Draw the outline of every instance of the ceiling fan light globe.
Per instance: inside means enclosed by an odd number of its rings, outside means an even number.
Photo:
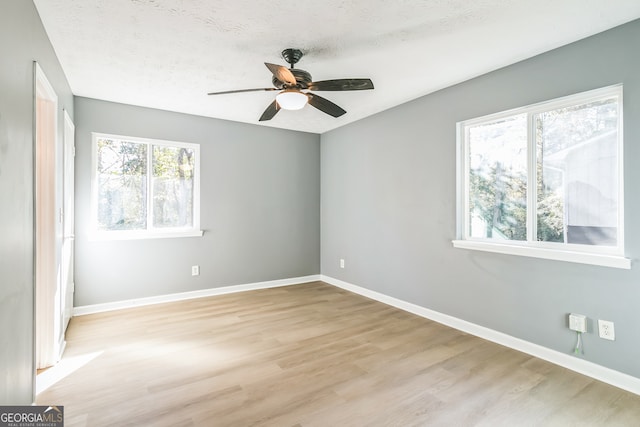
[[[288,110],[298,110],[303,108],[307,104],[308,100],[307,95],[297,90],[285,90],[277,95],[276,99],[280,108]]]

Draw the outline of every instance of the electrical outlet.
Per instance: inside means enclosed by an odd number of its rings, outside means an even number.
[[[344,259],[340,259],[340,268],[344,269],[345,267],[345,261]]]
[[[614,322],[610,321],[600,320],[599,318],[598,322],[599,332],[599,337],[604,339],[611,340],[615,340]]]
[[[191,272],[192,276],[198,276],[200,274],[199,265],[195,265],[191,267]]]
[[[569,329],[575,331],[583,333],[587,332],[587,325],[586,316],[579,314],[570,313],[569,316]]]

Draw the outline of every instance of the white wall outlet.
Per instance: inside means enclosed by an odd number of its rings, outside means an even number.
[[[191,272],[192,276],[198,276],[200,273],[199,265],[195,265],[191,267]]]
[[[584,333],[587,331],[587,325],[586,316],[579,314],[570,313],[569,316],[569,329],[579,332]]]
[[[345,267],[345,261],[344,259],[340,259],[340,268],[344,269]]]
[[[615,340],[615,336],[614,323],[611,321],[600,320],[599,318],[598,323],[599,333],[599,337],[604,339],[611,340]]]

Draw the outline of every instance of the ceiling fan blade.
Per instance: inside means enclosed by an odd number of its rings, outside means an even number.
[[[265,64],[267,67],[278,80],[291,86],[295,86],[297,83],[295,77],[291,71],[285,67],[276,64],[266,63]]]
[[[309,83],[308,88],[309,90],[320,91],[340,91],[363,90],[374,89],[373,82],[369,79],[335,79],[333,80],[328,80]]]
[[[276,114],[280,109],[280,108],[276,100],[274,100],[265,110],[259,119],[259,121],[264,121],[271,120]]]
[[[255,88],[253,89],[229,90],[230,91],[213,92],[206,94],[209,95],[219,95],[237,93],[249,92],[260,91],[270,91],[279,90],[275,88]]]
[[[337,105],[323,97],[310,93],[306,93],[309,99],[308,103],[321,111],[334,117],[339,117],[346,113],[346,111]]]

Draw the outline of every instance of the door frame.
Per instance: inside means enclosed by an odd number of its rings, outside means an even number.
[[[75,126],[66,109],[63,109],[64,120],[63,139],[63,170],[62,174],[63,180],[62,215],[61,269],[62,323],[62,339],[64,339],[64,333],[72,316],[73,308],[74,281],[75,251],[75,237],[74,226],[75,222],[74,211],[74,206],[75,194],[74,190],[75,176],[75,145],[74,141],[75,137]]]

